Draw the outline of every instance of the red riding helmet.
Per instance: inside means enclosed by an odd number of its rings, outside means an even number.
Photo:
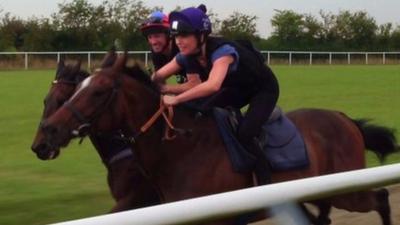
[[[158,33],[169,33],[169,28],[170,26],[168,16],[160,11],[156,11],[152,13],[151,13],[149,17],[144,21],[140,27],[140,29],[143,35],[147,37],[149,34]]]

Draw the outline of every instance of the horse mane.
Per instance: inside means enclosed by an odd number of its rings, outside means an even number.
[[[128,55],[127,50],[121,55],[117,54],[115,46],[113,46],[107,53],[103,59],[101,65],[102,69],[108,68],[112,68],[114,71],[121,72],[129,77],[134,79],[149,88],[153,91],[158,94],[160,93],[158,86],[151,80],[150,75],[146,73],[144,69],[136,63],[132,66],[126,66]]]
[[[124,73],[129,77],[134,79],[152,90],[157,93],[160,93],[158,86],[152,81],[149,74],[145,72],[145,70],[139,65],[137,64],[132,65],[134,66],[126,67],[124,69]]]

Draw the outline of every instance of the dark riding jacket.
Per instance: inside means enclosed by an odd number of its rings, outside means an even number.
[[[215,37],[208,37],[206,44],[206,49],[207,67],[200,66],[196,57],[177,55],[177,62],[189,73],[198,73],[202,81],[207,80],[213,65],[212,62],[213,53],[225,45],[231,46],[237,51],[234,55],[236,65],[234,69],[230,67],[219,91],[213,95],[206,98],[203,108],[220,107],[232,106],[236,108],[240,108],[248,104],[250,105],[239,129],[239,138],[244,142],[248,142],[260,133],[262,125],[268,118],[272,112],[278,99],[279,93],[279,88],[277,79],[271,69],[266,65],[263,57],[260,52],[255,49],[250,42],[234,42]]]
[[[154,67],[155,72],[156,71],[158,70],[168,63],[177,55],[179,51],[176,45],[176,44],[173,43],[171,47],[171,53],[168,55],[167,55],[160,53],[156,53],[152,52],[151,56]],[[175,75],[176,77],[177,83],[182,83],[186,82],[186,74],[185,70],[181,70]]]

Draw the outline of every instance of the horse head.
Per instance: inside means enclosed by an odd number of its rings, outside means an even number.
[[[123,116],[127,108],[133,108],[123,100],[125,96],[128,95],[132,98],[141,98],[140,92],[136,92],[142,85],[138,85],[139,82],[128,82],[134,80],[126,73],[137,73],[139,70],[126,68],[127,55],[126,53],[117,57],[114,63],[108,63],[101,68],[96,70],[93,74],[80,83],[72,97],[61,106],[54,114],[44,121],[41,128],[47,137],[47,143],[51,146],[64,147],[68,145],[71,140],[76,137],[83,137],[94,132],[106,132],[111,130],[120,129],[124,124]],[[125,88],[129,83],[136,87]],[[131,90],[128,94],[124,90]]]
[[[79,83],[89,75],[85,70],[81,70],[81,64],[79,60],[75,65],[66,64],[62,58],[57,65],[56,75],[48,92],[44,100],[44,108],[39,126],[39,128],[36,133],[35,137],[31,146],[32,151],[36,153],[37,157],[43,160],[53,159],[57,157],[59,153],[59,148],[48,145],[47,138],[41,128],[43,121],[51,115],[67,101],[72,95],[78,83]]]
[[[42,128],[44,121],[59,109],[74,93],[78,84],[88,77],[89,73],[85,70],[81,70],[81,62],[79,61],[74,65],[66,65],[62,58],[57,65],[56,76],[44,101],[44,108],[41,120],[39,124],[39,128],[36,133],[36,135],[31,148],[41,160],[53,159],[57,157],[59,153],[59,146],[50,145],[48,141],[50,137],[46,135]],[[107,67],[115,63],[117,57],[115,49],[111,49],[104,58],[101,64],[102,67]]]

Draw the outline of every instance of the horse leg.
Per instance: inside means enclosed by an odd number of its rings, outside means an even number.
[[[315,201],[311,203],[311,204],[315,205],[318,209],[319,213],[318,216],[316,216],[306,208],[307,207],[303,204],[299,204],[299,205],[303,212],[311,223],[311,224],[318,225],[324,225],[331,224],[331,221],[329,217],[331,206],[328,202],[324,201]]]
[[[351,212],[365,212],[376,211],[380,216],[383,225],[392,225],[391,218],[391,213],[389,201],[389,192],[384,188],[378,190],[372,191],[366,191],[358,192],[342,195],[332,198],[332,205],[339,209],[343,209],[347,210]]]
[[[300,202],[299,207],[302,211],[306,217],[307,217],[311,224],[317,224],[315,223],[317,219],[317,218],[312,212],[311,213],[304,204],[305,203],[301,203]]]
[[[235,218],[231,218],[233,219],[223,219],[214,221],[204,222],[196,223],[192,223],[195,225],[237,225],[238,223],[237,224],[237,219]],[[246,223],[239,223],[240,225],[244,224],[248,224]]]
[[[383,225],[391,225],[391,211],[389,201],[389,193],[387,189],[383,188],[376,191],[375,192],[378,204],[378,208],[376,209],[380,216],[382,221]]]
[[[325,201],[320,201],[322,202],[318,202],[317,206],[319,210],[319,214],[317,220],[315,224],[317,225],[318,224],[324,225],[327,224],[331,224],[331,220],[329,217],[330,212],[332,207],[331,204]]]

